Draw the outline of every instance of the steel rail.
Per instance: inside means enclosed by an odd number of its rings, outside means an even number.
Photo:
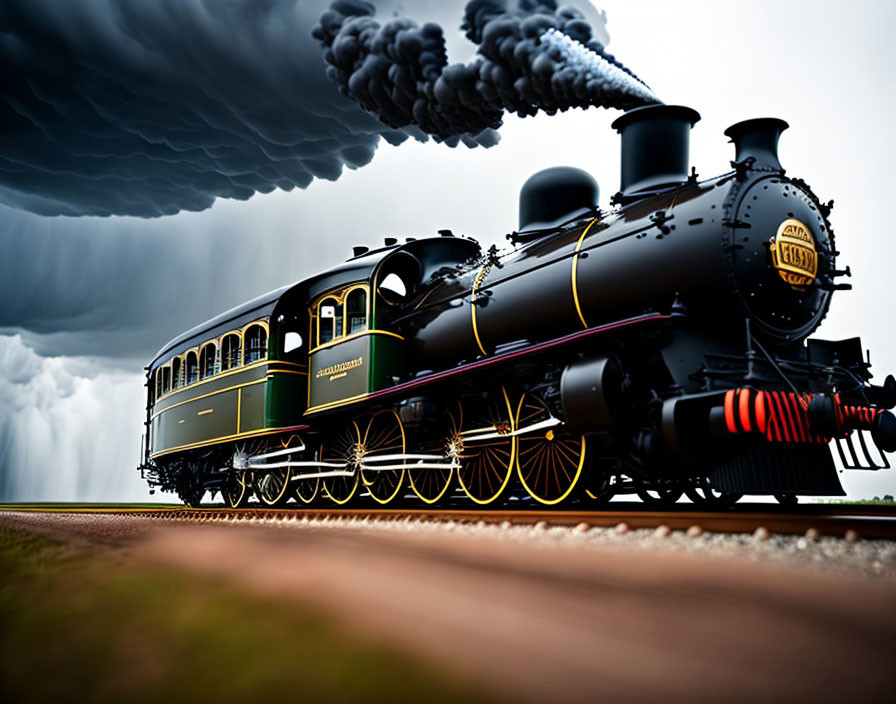
[[[761,526],[772,533],[800,535],[813,528],[820,535],[844,537],[851,531],[860,539],[896,539],[896,510],[892,507],[877,507],[831,504],[807,504],[800,510],[776,510],[775,504],[764,507],[755,504],[742,510],[711,511],[695,510],[686,505],[665,511],[628,509],[600,510],[538,510],[506,508],[487,510],[456,508],[434,509],[397,507],[309,508],[300,506],[275,509],[254,506],[238,509],[213,506],[195,508],[175,507],[90,506],[79,508],[75,506],[5,505],[0,510],[26,510],[87,513],[110,513],[166,520],[245,522],[249,521],[271,523],[303,520],[329,520],[408,521],[505,524],[517,526],[560,527],[578,526],[611,528],[623,523],[630,529],[654,529],[662,524],[673,530],[686,530],[696,525],[706,532],[733,533],[751,533]]]

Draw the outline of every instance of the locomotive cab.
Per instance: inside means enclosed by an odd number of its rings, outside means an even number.
[[[479,253],[479,246],[471,240],[446,235],[440,237],[409,241],[401,246],[390,239],[385,247],[371,252],[361,248],[359,255],[308,283],[309,351],[309,373],[307,415],[338,408],[349,403],[356,402],[399,383],[405,366],[405,351],[402,321],[406,313],[428,294],[428,285],[446,265],[455,265]]]
[[[324,410],[361,398],[374,391],[389,385],[400,367],[402,337],[391,330],[376,328],[373,302],[370,293],[371,285],[368,280],[327,291],[312,301],[309,311],[311,323],[309,336],[312,344],[309,354],[310,376],[308,406],[306,414]]]

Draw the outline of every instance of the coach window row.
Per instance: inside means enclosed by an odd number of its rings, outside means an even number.
[[[339,294],[330,294],[320,300],[312,309],[313,327],[312,332],[317,346],[332,342],[342,337],[364,332],[368,329],[367,286],[356,286],[348,289]]]
[[[258,321],[248,325],[241,330],[231,331],[173,358],[170,362],[157,368],[155,372],[154,385],[155,398],[159,398],[170,392],[225,372],[266,359],[268,355],[268,325],[266,321]]]

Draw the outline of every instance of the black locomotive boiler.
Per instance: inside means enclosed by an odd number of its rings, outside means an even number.
[[[456,499],[486,506],[514,498],[552,505],[579,500],[596,504],[618,493],[636,492],[646,501],[671,502],[686,492],[695,502],[730,504],[743,494],[772,495],[789,502],[799,495],[842,495],[831,446],[845,469],[887,468],[886,452],[896,451],[896,384],[892,375],[875,385],[859,339],[830,341],[812,338],[848,270],[838,270],[829,209],[802,180],[786,175],[777,157],[777,142],[786,122],[768,118],[737,123],[726,131],[737,151],[729,173],[703,180],[688,170],[688,134],[700,115],[685,106],[651,106],[628,111],[613,124],[622,137],[622,185],[610,213],[599,210],[597,184],[587,173],[564,167],[534,175],[521,189],[519,230],[509,235],[509,250],[483,252],[474,240],[442,232],[439,236],[355,249],[354,256],[339,266],[225,313],[166,344],[148,368],[147,436],[142,471],[149,482],[195,506],[208,491],[220,491],[231,506],[243,505],[254,492],[263,504],[372,502],[386,504],[413,497],[429,505]]]

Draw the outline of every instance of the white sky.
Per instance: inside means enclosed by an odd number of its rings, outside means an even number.
[[[818,335],[830,339],[860,335],[880,376],[896,371],[896,338],[892,298],[896,240],[890,230],[894,97],[892,70],[896,63],[892,32],[896,22],[896,3],[772,2],[759,0],[726,2],[662,2],[610,1],[599,4],[608,15],[609,51],[649,83],[665,103],[690,105],[704,117],[692,132],[691,161],[703,178],[727,171],[734,151],[721,132],[730,124],[750,117],[777,116],[791,123],[780,142],[780,158],[789,175],[805,178],[823,200],[835,199],[832,222],[841,254],[838,264],[852,267],[854,291],[835,294],[832,310]],[[220,201],[205,213],[183,214],[146,225],[135,221],[135,229],[178,228],[185,233],[243,232],[264,252],[237,287],[239,300],[329,267],[349,256],[351,245],[377,243],[384,236],[423,236],[443,227],[503,246],[504,234],[516,228],[518,187],[535,171],[552,165],[572,165],[591,171],[600,182],[604,208],[619,185],[619,140],[609,125],[619,112],[591,110],[546,117],[506,120],[500,145],[488,150],[451,149],[435,144],[381,145],[372,164],[335,182],[317,182],[304,191],[256,196],[247,202]],[[844,485],[854,497],[896,493],[896,469],[885,472],[842,475]],[[139,438],[142,407],[120,409],[116,435]],[[123,443],[120,462],[130,471],[137,442]],[[136,481],[120,498],[142,498]],[[204,270],[197,259],[197,282],[218,274]],[[131,403],[139,403],[143,388],[138,388]]]

